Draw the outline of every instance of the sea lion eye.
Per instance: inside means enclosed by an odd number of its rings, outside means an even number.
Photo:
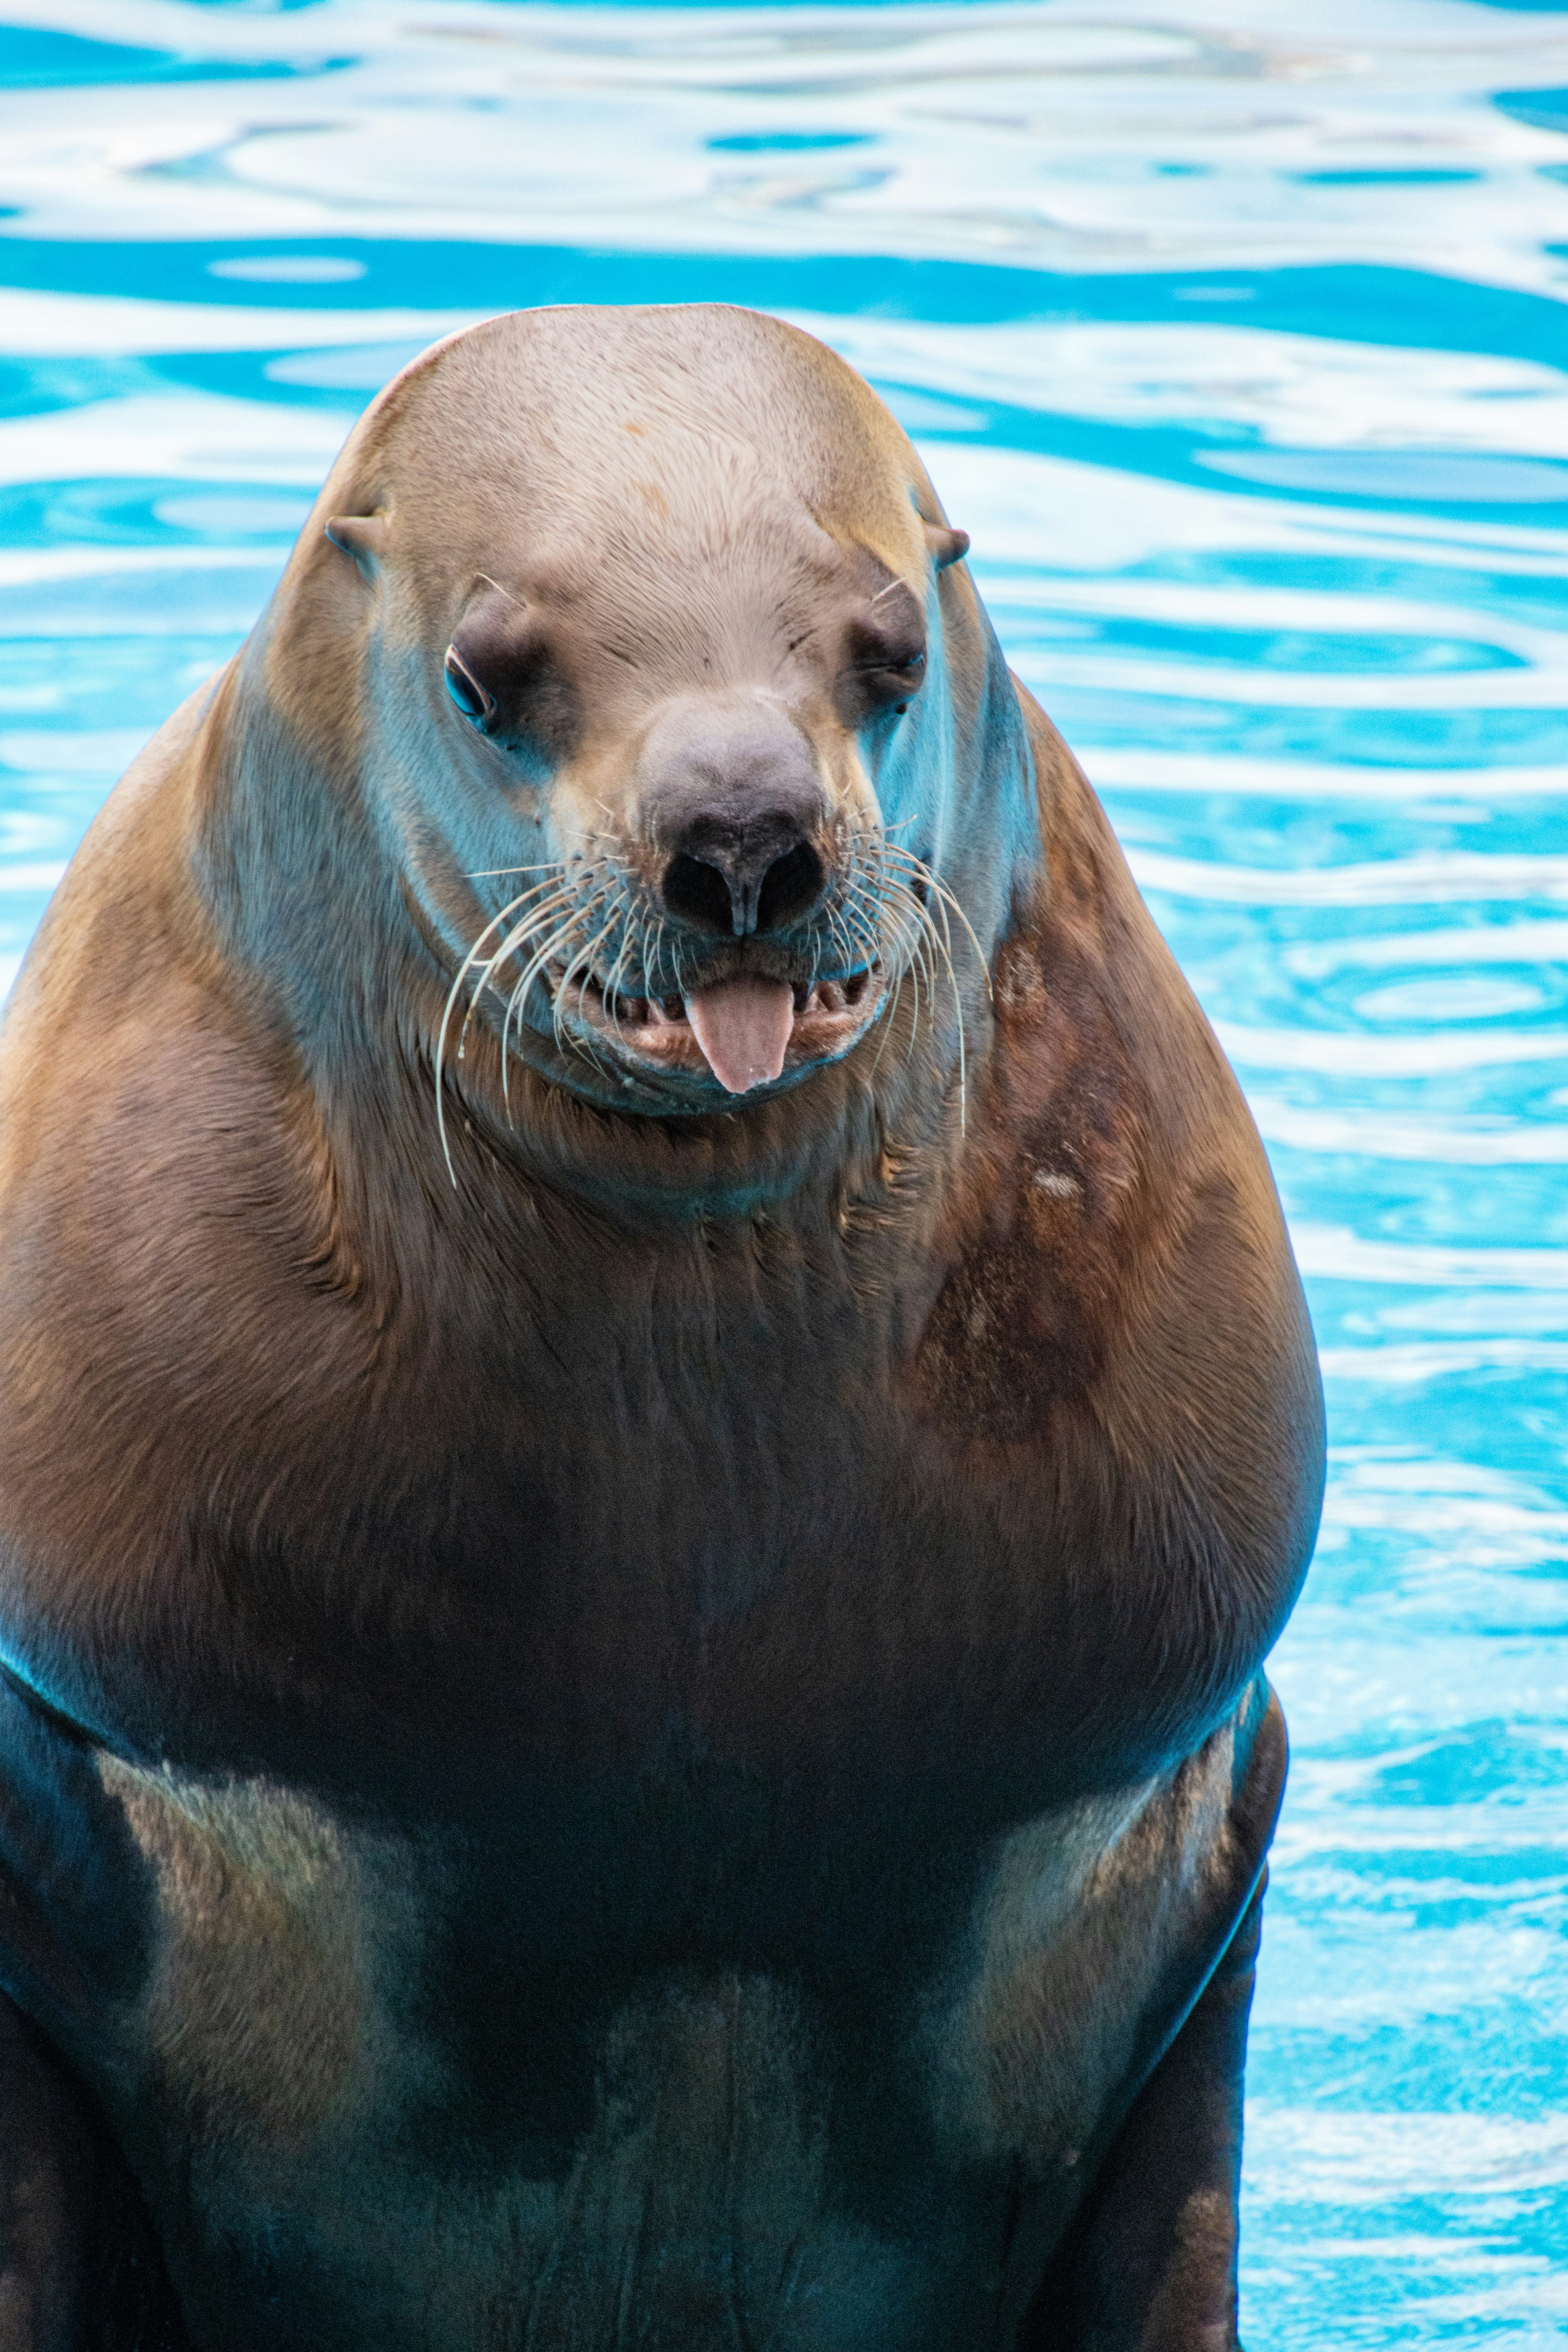
[[[928,657],[922,646],[888,642],[863,643],[853,671],[862,703],[871,709],[890,707],[900,716],[922,683]]]
[[[922,650],[912,655],[902,667],[901,677],[911,693],[918,688],[923,677],[926,666],[926,655]],[[897,715],[903,715],[909,709],[909,701],[905,699],[895,702],[894,709]]]
[[[923,605],[910,586],[868,551],[861,551],[858,585],[863,598],[846,614],[836,700],[842,719],[853,727],[904,712],[924,681],[927,667],[927,623]]]
[[[445,680],[449,696],[462,714],[478,727],[488,727],[497,709],[496,699],[479,683],[452,646],[448,646],[444,659]]]

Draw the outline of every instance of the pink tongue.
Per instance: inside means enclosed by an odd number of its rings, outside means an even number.
[[[788,982],[743,974],[692,992],[685,1001],[689,1024],[717,1080],[736,1096],[780,1075],[794,1018],[793,992]]]

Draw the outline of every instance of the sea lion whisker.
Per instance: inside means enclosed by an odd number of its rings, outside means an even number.
[[[541,893],[548,894],[540,904],[532,908],[527,919],[531,922],[537,919],[543,907],[581,897],[584,883],[592,881],[600,861],[595,861],[577,871],[558,860],[544,881],[531,885],[512,900],[503,913],[510,913],[531,898],[539,899]],[[510,950],[510,941],[490,959],[491,965],[503,959]]]
[[[886,908],[889,918],[898,927],[895,936],[896,946],[895,976],[891,997],[883,1020],[883,1034],[871,1068],[874,1073],[894,1032],[905,979],[913,973],[914,1003],[906,1053],[906,1064],[911,1056],[920,1020],[919,971],[908,951],[902,917],[896,909]]]
[[[853,843],[867,840],[881,841],[916,823],[917,817],[912,815],[889,825],[879,821],[850,827],[843,837]]]
[[[520,602],[514,593],[488,572],[481,572],[478,575],[479,579],[493,588],[510,604],[515,605]]]
[[[476,869],[464,873],[463,879],[491,878],[526,873],[565,872],[564,861],[556,860],[536,865],[512,866],[495,869]]]
[[[989,998],[993,995],[988,960],[968,916],[954,893],[924,862],[899,845],[889,844],[888,854],[904,863],[924,881],[945,908],[950,908],[963,925],[975,951]]]
[[[616,906],[611,908],[605,921],[586,948],[579,951],[564,975],[557,994],[558,1009],[563,1004],[574,980],[578,982],[579,1019],[585,1022],[585,989],[590,981],[594,981],[593,960],[603,941],[613,936],[617,924],[623,920],[621,908]],[[597,983],[607,999],[607,983]]]
[[[512,912],[544,885],[534,885],[513,898],[483,927],[459,967],[446,1002],[438,1030],[434,1066],[438,1134],[446,1164],[455,1189],[457,1182],[445,1121],[443,1080],[446,1044],[451,1015],[468,973],[477,961],[487,939]],[[458,1055],[461,1059],[472,1003],[471,999],[459,1037]]]
[[[868,904],[874,913],[879,910],[880,895],[875,877],[860,859],[853,861],[845,879],[842,896],[846,904]]]
[[[613,934],[616,923],[622,919],[620,908],[614,905],[605,923],[585,950],[581,950],[568,965],[555,995],[552,1018],[552,1031],[558,1049],[581,1051],[602,1068],[604,1065],[593,1048],[581,1037],[574,1037],[563,1030],[563,1018],[566,997],[574,978],[578,981],[579,1024],[586,1028],[585,989],[593,974],[593,959],[602,941]]]
[[[900,952],[911,981],[913,1002],[910,1031],[906,1047],[906,1066],[912,1058],[921,1018],[921,992],[924,989],[924,1016],[929,1025],[934,1022],[935,966],[924,908],[913,894],[895,886],[895,919],[898,923]]]
[[[929,909],[916,891],[907,885],[899,885],[898,893],[901,912],[912,928],[916,952],[917,996],[922,984],[925,992],[925,1016],[929,1024],[934,1025],[937,981],[937,960],[942,945]]]
[[[882,1057],[896,1017],[902,984],[903,974],[900,971],[895,978],[892,991],[880,1025],[881,1033],[868,1076],[874,1077]]]
[[[509,997],[503,1019],[501,1054],[503,1100],[510,1113],[510,1034],[515,1014],[521,1029],[522,1005],[536,977],[574,931],[591,919],[606,894],[602,888],[582,908],[561,922],[534,953]]]
[[[911,979],[915,1001],[905,1059],[911,1057],[920,1023],[922,982],[924,986],[927,1018],[931,1016],[934,988],[934,959],[926,933],[926,912],[916,895],[895,875],[885,871],[873,886],[877,903],[891,929],[898,965],[898,987],[895,992],[895,1006],[906,971]]]
[[[487,921],[476,937],[463,961],[454,983],[454,989],[460,986],[468,972],[479,959],[485,942],[491,933],[531,898],[535,897],[540,889],[551,887],[550,883],[531,885],[519,893]]]
[[[521,1021],[521,1007],[536,977],[586,917],[582,913],[573,913],[557,924],[521,972],[509,995],[504,1011],[501,1038],[501,1068],[503,1101],[510,1118],[510,1035],[514,1014]]]
[[[906,880],[899,886],[900,898],[914,927],[927,995],[927,1018],[933,1023],[938,955],[945,952],[951,962],[951,941],[939,935],[931,910],[917,890]]]
[[[645,908],[641,917],[640,946],[641,992],[647,1003],[653,995],[658,963],[662,956],[663,917],[658,917],[657,927]]]
[[[558,888],[528,911],[484,963],[472,1002],[476,1003],[493,981],[494,973],[534,931],[542,921],[553,915],[556,908],[576,903],[580,897],[579,886],[574,882],[570,886]]]
[[[860,866],[851,871],[846,887],[844,914],[855,940],[863,949],[869,966],[880,961],[892,963],[895,986],[883,1017],[890,1017],[897,1002],[898,984],[901,980],[905,943],[900,931],[894,930],[885,892],[879,887],[874,877]]]
[[[943,945],[929,908],[903,866],[893,863],[887,854],[889,845],[879,845],[880,878],[901,909],[904,919],[913,927],[918,967],[916,980],[918,1007],[920,983],[924,981],[928,1018],[931,1015],[934,1001],[937,953]]]
[[[838,919],[848,945],[848,963],[851,969],[858,962],[863,963],[868,979],[882,955],[879,927],[863,908],[846,896],[838,909]]]
[[[560,890],[532,909],[514,928],[501,946],[485,963],[479,984],[472,994],[460,1034],[459,1052],[463,1051],[468,1027],[479,1002],[487,988],[493,985],[495,973],[503,962],[526,946],[545,921],[553,919],[560,908],[575,905],[579,890],[575,884],[571,888]]]
[[[535,971],[580,924],[591,919],[604,904],[611,886],[606,881],[584,900],[574,891],[570,911],[560,919],[542,950],[534,955],[527,976],[531,982]],[[545,916],[554,914],[556,902],[552,902],[546,908],[537,911],[525,927],[521,927],[504,952],[510,954],[521,946],[526,949],[538,933]],[[499,954],[492,961],[491,969],[504,958]]]
[[[643,1000],[646,1015],[647,956],[647,917],[646,906],[639,903],[627,918],[627,948],[635,936],[637,946],[636,968],[643,979],[643,986],[638,992]],[[619,994],[617,991],[616,1018],[617,1034],[619,1037]]]
[[[658,919],[655,939],[654,953],[651,964],[645,949],[644,962],[645,995],[651,998],[656,991],[652,983],[657,982],[662,961],[664,935],[667,922],[661,913]]]
[[[846,920],[852,940],[864,958],[868,982],[876,967],[882,961],[882,941],[879,927],[874,926],[867,915],[847,913]]]
[[[840,919],[849,940],[852,958],[857,951],[865,957],[868,971],[880,958],[881,947],[879,928],[868,912],[847,890],[839,907]]]
[[[836,945],[847,965],[853,956],[853,944],[840,919],[838,910],[830,906],[826,908],[826,919]]]
[[[641,919],[635,912],[624,876],[617,877],[619,894],[615,911],[624,924],[620,953],[603,984],[606,1006],[618,1043],[621,1037],[619,982],[626,963],[634,935],[634,924]]]
[[[847,919],[862,927],[869,958],[890,961],[893,976],[891,989],[881,1019],[882,1033],[871,1066],[872,1074],[878,1068],[896,1024],[904,980],[910,967],[908,927],[900,912],[889,903],[889,893],[860,855],[855,855],[846,884]],[[919,997],[917,979],[914,1021],[910,1032],[910,1051],[919,1018]]]
[[[496,970],[513,954],[542,920],[559,906],[583,902],[584,884],[592,882],[605,861],[595,860],[539,905],[531,909],[528,915],[488,961],[476,999],[491,982]],[[535,890],[549,887],[535,885]]]
[[[859,894],[850,886],[847,886],[840,897],[837,910],[838,919],[863,949],[867,946],[868,910],[860,902]],[[873,936],[870,941],[870,952],[875,952],[876,943]]]
[[[887,890],[875,875],[862,863],[858,863],[852,869],[846,887],[847,906],[858,911],[860,919],[873,934],[877,954],[883,953],[882,929],[889,915]],[[904,936],[901,925],[896,940],[899,950],[902,950]]]
[[[930,908],[922,904],[911,887],[907,893],[911,905],[918,908],[931,943],[940,953],[946,969],[952,995],[957,1023],[958,1064],[961,1136],[966,1133],[967,1085],[965,1026],[962,992],[958,983],[948,940],[938,931]]]

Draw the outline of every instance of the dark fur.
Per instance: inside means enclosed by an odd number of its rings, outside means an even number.
[[[0,2344],[54,2351],[392,2347],[424,2352],[847,2352],[850,2347],[1207,2352],[1233,2344],[1241,2075],[1263,1863],[1284,1778],[1283,1726],[1258,1673],[1305,1571],[1321,1495],[1322,1425],[1311,1339],[1264,1157],[1227,1067],[1145,913],[1092,794],[1041,713],[1010,683],[964,569],[912,451],[864,386],[809,339],[741,312],[523,314],[437,348],[385,394],[352,439],[267,617],[218,685],[176,717],[112,799],[56,898],[8,1015],[0,1160],[0,1982],[9,1993],[0,2140]],[[605,1074],[527,1024],[503,1103],[499,1014],[484,1007],[444,1074],[451,1179],[436,1129],[433,1072],[446,993],[497,889],[464,877],[588,841],[604,808],[641,889],[666,855],[636,795],[647,716],[761,679],[810,747],[833,813],[871,775],[885,812],[899,794],[987,950],[994,995],[961,950],[952,987],[734,1104],[696,1076]],[[480,738],[446,700],[440,658],[453,638],[494,676],[506,723]],[[906,713],[874,666],[906,661],[926,612],[931,675]],[[784,969],[780,943],[714,948],[715,968]]]

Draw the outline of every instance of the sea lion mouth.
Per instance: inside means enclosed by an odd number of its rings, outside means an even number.
[[[611,990],[593,973],[554,963],[542,976],[559,1026],[583,1034],[595,1052],[605,1047],[640,1071],[708,1082],[734,1097],[843,1056],[880,1015],[888,992],[881,960],[858,971],[801,982],[742,970],[679,994],[650,998]]]
[[[935,1027],[940,998],[952,997],[961,1120],[966,1097],[963,992],[955,961],[971,952],[989,993],[987,954],[954,892],[921,856],[874,827],[848,836],[840,882],[812,925],[757,936],[695,937],[688,925],[674,931],[615,845],[537,866],[486,869],[463,877],[522,885],[479,928],[454,975],[437,1032],[433,1056],[438,1134],[450,1167],[444,1070],[447,1060],[462,1061],[470,1023],[480,1016],[499,1037],[502,1104],[510,1116],[509,1063],[529,1032],[556,1050],[539,1073],[611,1106],[660,1114],[714,1110],[751,1095],[787,1087],[848,1055],[876,1024],[896,1021],[906,981],[910,992],[900,1031],[911,1054],[922,1024]]]

